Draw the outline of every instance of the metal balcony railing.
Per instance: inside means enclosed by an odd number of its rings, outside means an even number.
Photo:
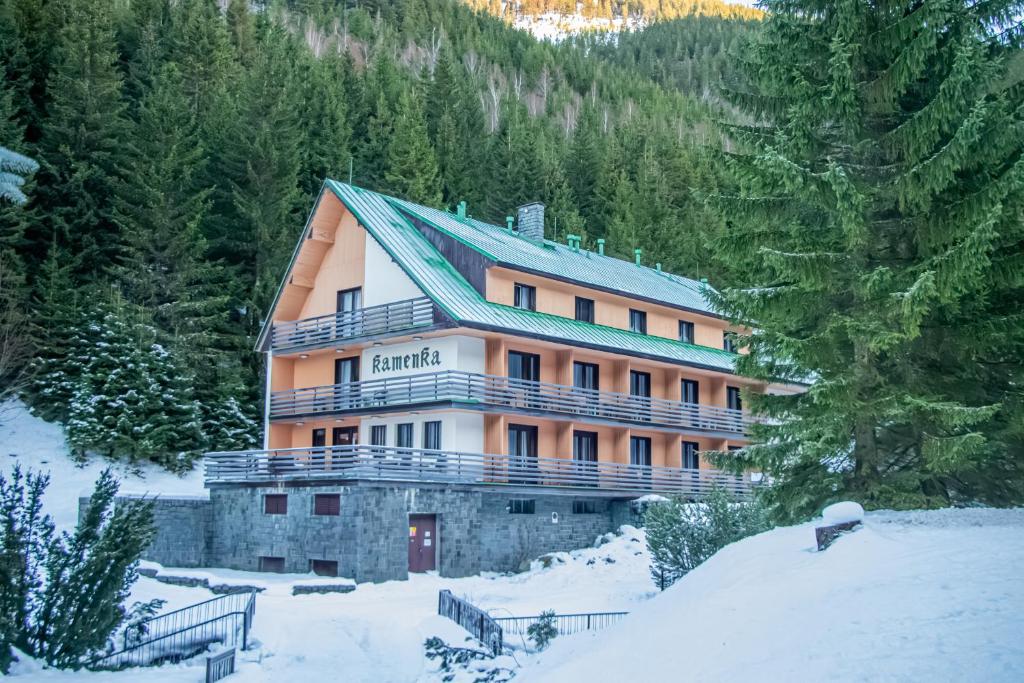
[[[366,412],[388,407],[450,402],[473,403],[507,409],[577,416],[581,418],[635,424],[648,424],[710,432],[746,434],[753,420],[748,413],[713,406],[578,388],[569,386],[457,371],[445,371],[393,379],[373,380],[276,392],[271,394],[270,419],[315,416],[319,414]]]
[[[327,346],[356,339],[374,337],[430,325],[434,322],[434,306],[429,298],[424,297],[368,307],[348,312],[342,312],[294,321],[274,323],[271,334],[271,349],[276,352],[286,352]]]
[[[688,469],[573,460],[565,458],[541,458],[367,445],[355,445],[254,451],[207,453],[204,463],[206,484],[268,482],[284,480],[366,480],[413,483],[466,484],[470,485],[550,487],[591,491],[610,491],[642,495],[648,493],[700,496],[716,485],[738,495],[747,495],[752,487],[748,478],[710,469]]]

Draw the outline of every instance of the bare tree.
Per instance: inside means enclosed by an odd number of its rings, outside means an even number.
[[[463,57],[463,61],[466,69],[470,76],[476,78],[480,61],[479,56],[474,50],[468,50]]]

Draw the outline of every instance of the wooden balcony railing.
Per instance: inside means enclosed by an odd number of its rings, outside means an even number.
[[[430,298],[422,297],[344,312],[293,321],[275,323],[271,333],[271,349],[276,352],[286,352],[327,346],[356,339],[374,337],[430,325],[434,322],[434,307]]]
[[[455,371],[443,371],[394,379],[374,380],[275,392],[271,396],[270,419],[314,416],[321,414],[374,411],[386,407],[439,403],[452,401],[534,412],[573,415],[581,418],[635,424],[648,424],[703,431],[746,434],[753,421],[749,413],[712,406],[611,392],[591,390],[562,385],[526,381],[497,376]]]
[[[268,482],[284,480],[367,480],[413,483],[465,484],[470,485],[547,487],[635,494],[657,493],[699,497],[717,485],[737,495],[747,495],[752,487],[748,478],[709,469],[688,469],[634,465],[604,462],[585,462],[562,458],[526,458],[498,455],[363,445],[255,451],[219,452],[207,454],[204,460],[206,484]]]

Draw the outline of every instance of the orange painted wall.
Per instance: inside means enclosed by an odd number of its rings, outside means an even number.
[[[695,342],[700,345],[721,349],[723,345],[723,332],[729,327],[727,323],[719,319],[639,301],[588,288],[498,267],[494,267],[487,270],[486,291],[488,301],[509,305],[514,304],[514,284],[519,283],[534,286],[536,290],[536,309],[540,312],[571,318],[575,318],[575,296],[581,296],[595,300],[595,323],[621,329],[629,329],[629,312],[631,308],[647,312],[648,335],[678,340],[678,321],[685,320],[695,323]]]
[[[353,214],[345,210],[334,236],[334,243],[326,252],[315,276],[314,287],[308,296],[302,308],[299,318],[305,318],[335,313],[337,305],[337,291],[363,286],[366,230],[359,226]]]

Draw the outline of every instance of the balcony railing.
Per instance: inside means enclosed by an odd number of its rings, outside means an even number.
[[[274,323],[271,335],[272,350],[283,352],[320,347],[361,338],[374,337],[429,325],[434,322],[434,309],[432,301],[428,298],[423,297],[343,312],[294,321]]]
[[[372,380],[278,392],[271,394],[270,418],[308,417],[320,414],[373,411],[387,407],[450,402],[473,403],[507,409],[578,416],[587,419],[636,424],[647,424],[700,431],[746,434],[753,421],[749,414],[742,411],[685,402],[645,397],[458,371],[446,371],[392,379]]]
[[[655,493],[700,497],[716,485],[738,495],[747,495],[752,487],[748,478],[708,469],[688,469],[580,461],[561,458],[524,458],[511,456],[363,445],[209,453],[205,459],[206,484],[268,482],[284,480],[367,480],[392,482],[564,488],[584,491],[638,494]]]

